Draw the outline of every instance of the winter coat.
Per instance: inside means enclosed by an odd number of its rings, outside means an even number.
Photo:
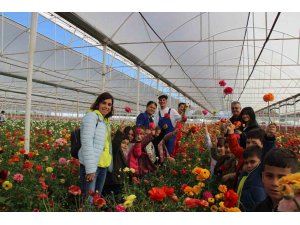
[[[264,200],[267,196],[262,181],[261,173],[262,171],[262,164],[258,166],[253,170],[249,173],[242,188],[242,189],[240,197],[240,208],[242,211],[249,212],[253,212],[255,208],[256,204],[257,205]],[[247,173],[243,173],[242,172],[241,177],[243,177]]]
[[[132,147],[128,155],[128,162],[129,168],[131,168],[135,170],[135,174],[139,176],[140,174],[139,158],[143,155],[141,154],[148,154],[142,151],[142,149],[146,147],[153,139],[153,136],[150,134],[144,137],[144,139],[140,142],[136,142]]]
[[[255,207],[254,212],[277,212],[277,206],[274,206],[274,205],[270,197],[268,195],[265,200],[260,203]]]
[[[79,151],[78,156],[80,163],[85,166],[86,174],[95,173],[97,169],[99,161],[104,149],[106,138],[106,131],[110,131],[110,127],[107,127],[107,125],[100,116],[99,116],[94,112],[88,112],[83,118],[81,124],[80,131],[81,147]],[[109,167],[108,166],[108,171],[112,172],[113,164],[113,159]],[[109,151],[112,157],[112,146],[110,142]],[[97,121],[99,120],[98,124],[96,127]],[[108,134],[109,136],[112,134]]]

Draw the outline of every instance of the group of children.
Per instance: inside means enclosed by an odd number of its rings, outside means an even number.
[[[114,135],[112,143],[113,153],[113,162],[114,168],[112,172],[107,174],[105,185],[103,191],[103,195],[107,195],[113,192],[115,195],[120,193],[124,180],[124,174],[123,169],[127,167],[133,170],[133,176],[140,177],[152,172],[156,171],[157,167],[163,164],[166,160],[173,161],[175,160],[168,153],[165,143],[168,139],[176,135],[176,130],[167,134],[166,131],[168,127],[166,124],[161,129],[153,123],[150,123],[148,127],[138,126],[130,126],[124,127],[124,123],[122,123],[120,128]]]
[[[211,169],[215,177],[217,182],[228,185],[227,187],[232,188],[236,191],[239,197],[238,206],[241,210],[247,212],[259,211],[266,212],[277,211],[279,201],[283,198],[278,189],[278,180],[283,176],[297,171],[299,167],[297,157],[295,153],[286,149],[276,148],[276,124],[269,124],[265,130],[257,127],[247,132],[245,136],[245,148],[242,147],[239,139],[240,135],[236,135],[235,126],[228,120],[225,125],[226,137],[219,137],[215,144],[211,149],[211,156],[212,160]],[[206,130],[206,136],[209,136]]]

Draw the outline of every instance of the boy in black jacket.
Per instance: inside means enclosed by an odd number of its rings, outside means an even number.
[[[295,153],[289,150],[284,149],[280,148],[276,148],[267,153],[264,159],[262,166],[262,181],[267,195],[266,199],[259,204],[255,209],[256,212],[272,212],[277,211],[278,204],[283,197],[281,193],[279,192],[278,187],[279,187],[278,180],[282,177],[291,173],[296,172],[299,167],[297,157]]]

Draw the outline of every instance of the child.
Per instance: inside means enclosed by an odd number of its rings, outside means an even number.
[[[298,159],[295,153],[289,150],[284,149],[280,148],[275,148],[266,154],[265,158],[262,165],[262,181],[267,195],[266,199],[259,204],[255,209],[256,212],[272,212],[277,211],[278,204],[283,197],[278,189],[279,185],[278,180],[282,177],[289,174],[297,171],[299,167]]]
[[[151,133],[146,136],[145,135],[145,129],[142,127],[137,127],[135,132],[135,136],[136,142],[132,147],[128,155],[128,163],[129,167],[135,170],[135,175],[137,176],[141,176],[141,175],[146,173],[155,171],[156,169],[155,165],[152,163],[144,149],[154,138],[154,137]]]
[[[243,152],[244,164],[244,170],[241,174],[238,184],[237,194],[239,195],[239,201],[238,206],[242,211],[249,212],[253,212],[256,205],[265,199],[266,195],[262,182],[261,175],[261,163],[262,149],[255,145],[248,148]]]
[[[261,148],[262,148],[262,158],[263,160],[265,154],[271,149],[275,147],[275,143],[276,141],[275,137],[276,129],[276,125],[272,124],[270,124],[267,128],[266,132],[263,130],[259,128],[260,129],[254,129],[248,132],[247,137],[246,144],[246,148],[253,146],[257,146]],[[227,128],[228,132],[228,138],[227,138],[230,150],[235,156],[238,160],[238,163],[236,169],[236,173],[234,185],[234,189],[236,186],[239,173],[242,169],[244,160],[242,155],[244,151],[244,149],[239,145],[236,137],[234,133],[234,128],[232,124],[228,124]]]
[[[235,175],[236,165],[237,165],[237,161],[233,154],[231,152],[229,148],[227,140],[223,138],[218,138],[217,146],[217,150],[216,154],[214,154],[215,159],[217,159],[217,162],[214,169],[214,173],[219,181],[225,184],[230,188],[232,188]]]
[[[124,179],[122,170],[126,167],[128,166],[127,161],[129,138],[128,136],[122,136],[121,141],[118,145],[115,144],[112,150],[113,150],[113,166],[114,164],[113,170],[110,174],[108,171],[105,183],[105,185],[103,191],[103,195],[106,195],[111,193],[112,191],[116,195],[121,193],[121,190]]]

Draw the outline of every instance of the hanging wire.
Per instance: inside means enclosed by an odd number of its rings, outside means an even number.
[[[253,73],[257,63],[267,43],[270,37],[277,22],[281,13],[279,12],[276,17],[273,24],[268,36],[265,42],[264,43],[262,48],[255,62],[251,72],[249,76],[246,81],[246,82],[238,99],[238,102],[243,93],[247,84],[251,77]]]

